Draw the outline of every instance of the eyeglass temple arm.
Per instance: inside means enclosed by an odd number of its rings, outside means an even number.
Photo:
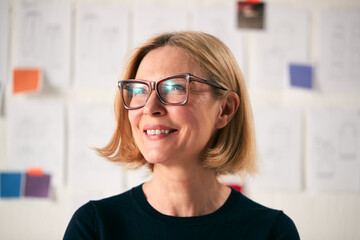
[[[197,76],[190,74],[190,77],[195,81],[210,85],[220,89],[223,90],[227,91],[228,89],[225,88],[221,86],[217,83],[211,80],[207,80]]]

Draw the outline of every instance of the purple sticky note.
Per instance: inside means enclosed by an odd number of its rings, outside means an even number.
[[[21,196],[21,192],[22,174],[17,172],[3,172],[1,173],[0,174],[0,197],[3,198],[18,198]]]
[[[290,80],[291,86],[300,87],[310,89],[314,88],[313,87],[313,67],[309,65],[304,65],[290,64],[289,66],[290,76]]]
[[[46,198],[49,196],[50,182],[50,175],[48,174],[38,175],[34,175],[26,174],[25,181],[25,191],[24,195],[27,197],[39,197]]]

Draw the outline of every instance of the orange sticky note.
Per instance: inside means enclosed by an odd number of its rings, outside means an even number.
[[[40,89],[41,79],[41,70],[37,68],[21,69],[18,68],[13,70],[13,92],[14,94],[18,93],[33,92],[37,91]]]
[[[33,176],[43,176],[44,174],[44,172],[42,168],[40,167],[29,167],[27,171],[27,174]]]

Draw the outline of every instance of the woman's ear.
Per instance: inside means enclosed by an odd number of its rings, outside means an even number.
[[[216,129],[220,129],[226,126],[231,120],[240,106],[240,100],[238,95],[234,92],[229,92],[223,100],[221,107],[221,111],[218,118],[216,122]]]

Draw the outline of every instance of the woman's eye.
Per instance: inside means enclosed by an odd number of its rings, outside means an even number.
[[[169,80],[165,82],[161,85],[162,92],[185,92],[186,90],[186,81],[182,80]]]
[[[146,94],[146,89],[142,88],[134,88],[133,91],[133,93],[135,96],[141,94]]]
[[[171,85],[167,87],[167,90],[170,91],[185,91],[185,87],[181,85]]]

